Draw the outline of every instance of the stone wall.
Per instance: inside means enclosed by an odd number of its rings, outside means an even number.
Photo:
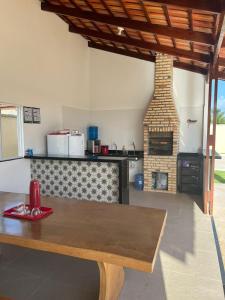
[[[152,173],[157,172],[168,173],[168,190],[164,191],[165,192],[176,193],[177,187],[177,156],[179,148],[179,120],[173,98],[173,58],[164,54],[159,53],[156,55],[155,74],[155,90],[153,98],[150,102],[144,121],[144,187],[144,191],[152,191]],[[154,155],[149,155],[149,131],[158,132],[173,132],[173,154],[168,156]]]

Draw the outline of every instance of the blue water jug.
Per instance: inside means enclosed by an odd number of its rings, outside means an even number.
[[[97,140],[98,138],[98,127],[96,126],[92,126],[88,127],[88,139],[91,140]]]
[[[135,176],[135,184],[134,182],[135,186],[135,189],[140,191],[144,189],[144,175],[141,173],[137,174]]]

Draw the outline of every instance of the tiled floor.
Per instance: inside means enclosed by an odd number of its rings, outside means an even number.
[[[149,274],[126,269],[126,281],[119,300],[212,300],[220,300],[224,299],[222,283],[210,217],[203,215],[197,203],[199,201],[198,197],[193,197],[182,194],[174,195],[138,192],[131,189],[131,204],[160,208],[166,208],[168,212],[168,220],[154,272]],[[2,246],[2,256],[0,260],[0,294],[11,296],[15,300],[46,300],[50,299],[59,300],[97,300],[98,278],[98,271],[96,263],[78,260],[68,257],[23,249],[10,246]]]
[[[225,234],[225,184],[216,184],[215,187],[214,211],[214,215],[213,218],[215,225],[215,229],[219,244],[219,251],[220,251],[219,255],[221,255],[221,264],[220,262],[221,267],[221,271],[223,279],[223,284],[225,285]]]

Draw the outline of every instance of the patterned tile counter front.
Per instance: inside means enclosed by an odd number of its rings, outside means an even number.
[[[40,180],[41,186],[41,194],[47,196],[54,196],[89,200],[102,201],[112,203],[118,202],[128,204],[129,202],[129,197],[128,180],[129,176],[128,171],[128,165],[127,160],[120,160],[90,159],[76,160],[75,158],[66,160],[67,159],[50,158],[38,157],[36,156],[31,159],[31,178]]]

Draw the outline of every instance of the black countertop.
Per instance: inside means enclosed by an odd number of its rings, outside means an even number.
[[[126,158],[128,157],[102,156],[91,155],[77,156],[70,156],[64,155],[66,156],[58,155],[39,154],[38,155],[28,156],[27,155],[23,158],[30,159],[41,159],[46,160],[60,160],[79,161],[84,161],[103,162],[120,162],[128,159]]]
[[[12,158],[7,158],[0,160],[0,162],[6,162],[20,159],[23,159],[23,157],[10,157]]]
[[[206,158],[206,154],[205,152],[203,153],[194,153],[184,152],[180,152],[179,154],[178,152],[178,157],[187,156],[198,157],[202,157]],[[222,156],[218,153],[216,151],[215,155],[215,159],[222,159]],[[212,158],[212,155],[210,150],[209,157]]]
[[[123,150],[109,150],[109,155],[113,156],[128,157],[138,157],[139,159],[144,157],[144,151],[142,150],[129,150],[125,151],[125,154]]]

